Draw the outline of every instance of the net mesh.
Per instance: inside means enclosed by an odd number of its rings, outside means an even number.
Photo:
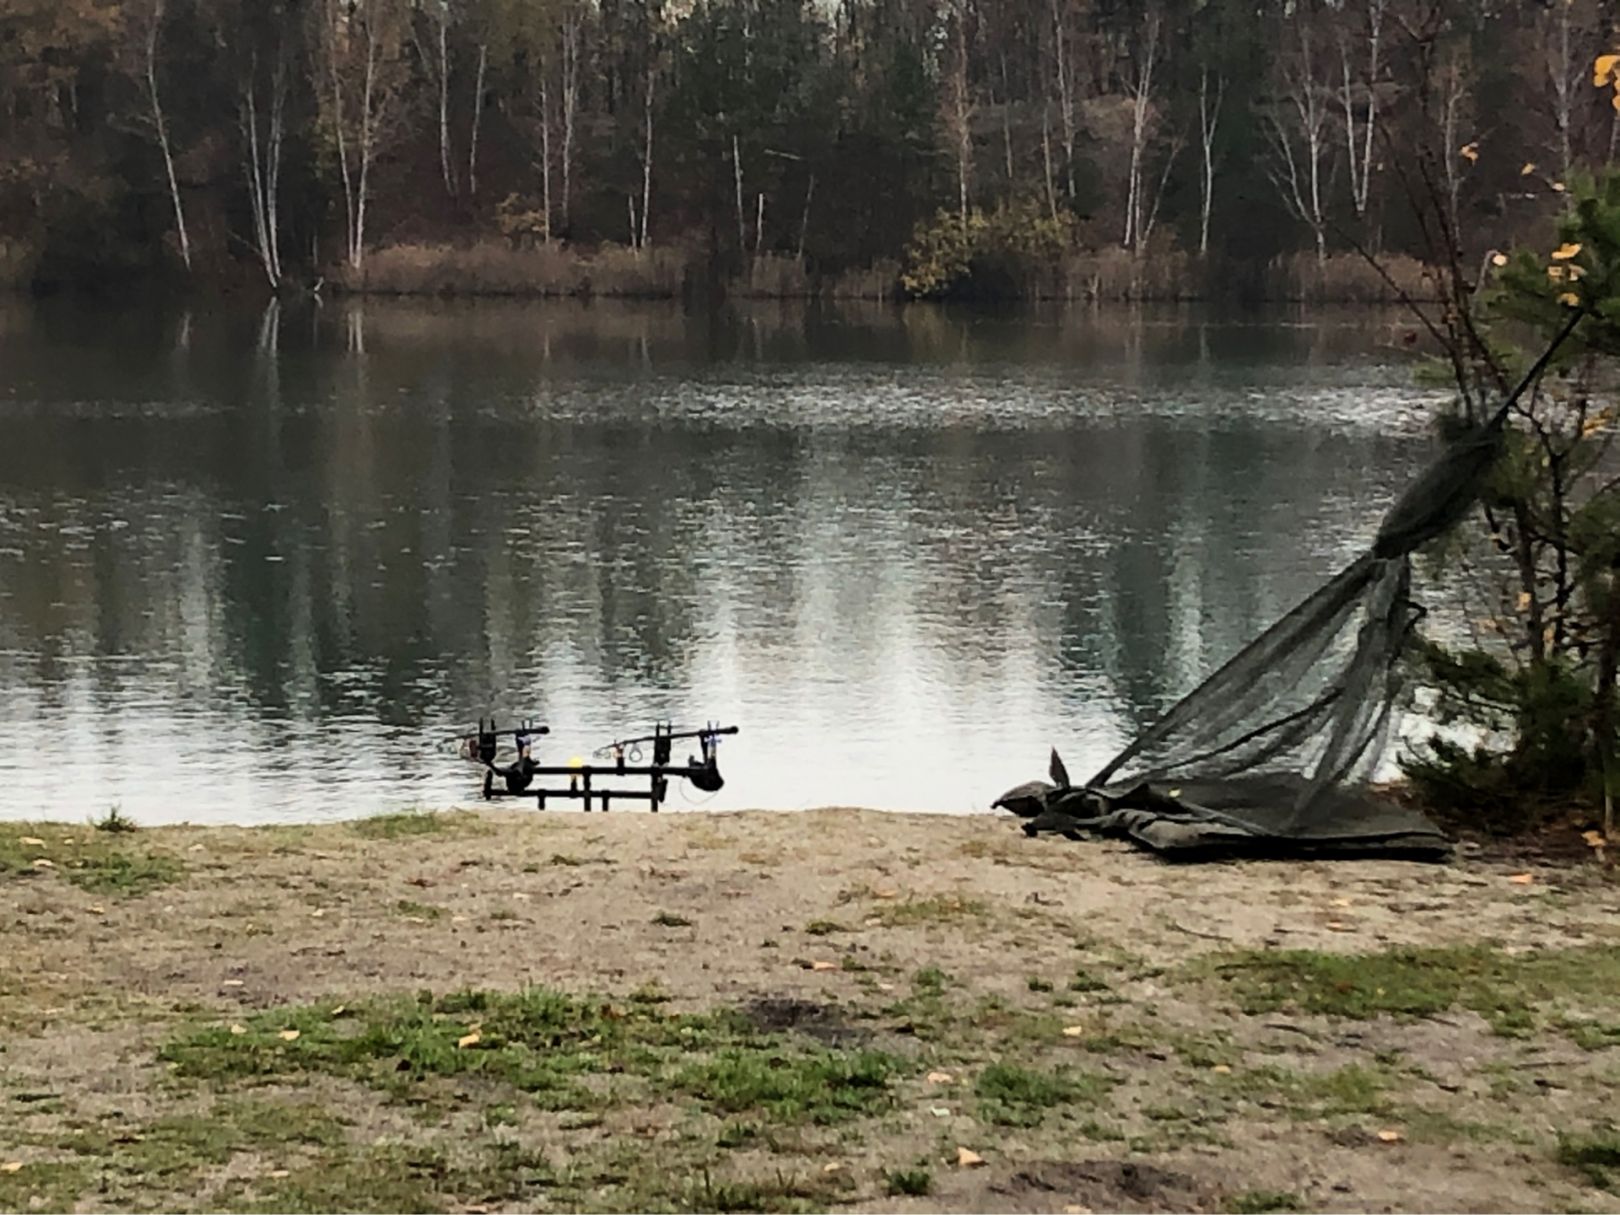
[[[1370,547],[1164,714],[1082,787],[1071,788],[1054,755],[1055,786],[1021,786],[997,802],[1032,819],[1027,830],[1094,830],[1124,834],[1161,851],[1188,853],[1210,848],[1444,853],[1445,839],[1421,814],[1390,801],[1357,794],[1384,755],[1400,690],[1399,659],[1423,611],[1411,599],[1411,553],[1448,531],[1472,508],[1501,450],[1510,406],[1541,372],[1573,322],[1493,415],[1456,437],[1387,512]]]

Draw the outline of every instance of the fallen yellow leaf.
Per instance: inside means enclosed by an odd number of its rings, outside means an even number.
[[[1503,267],[1507,265],[1509,260],[1505,254],[1499,252],[1494,254],[1491,260],[1493,265],[1497,267]]]
[[[0,1164],[0,1173],[13,1174],[18,1172],[23,1168],[23,1163],[19,1161],[10,1161]]]
[[[839,969],[838,964],[834,962],[821,960],[816,960],[811,962],[810,969],[813,971],[830,971]]]
[[[20,837],[20,845],[31,847],[43,847],[47,843],[44,839],[37,837],[30,836]]]
[[[42,870],[53,869],[56,867],[53,862],[45,858],[39,858],[33,861],[33,868]]]
[[[1578,243],[1566,242],[1551,254],[1554,261],[1567,261],[1578,255],[1582,249],[1582,245]]]
[[[1572,292],[1565,292],[1558,297],[1558,302],[1563,305],[1569,307],[1578,307],[1581,302],[1580,297],[1576,294]]]
[[[231,988],[239,988],[245,985],[244,981],[239,979],[228,979],[221,982],[221,986]]]
[[[1351,900],[1347,898],[1338,898],[1331,901],[1331,905],[1338,908],[1347,908],[1351,906]]]
[[[1605,846],[1607,842],[1602,832],[1594,830],[1590,830],[1582,833],[1582,838],[1590,847],[1597,848],[1601,848]]]
[[[874,892],[874,898],[886,900],[897,898],[899,894],[898,890],[890,889],[883,889]]]
[[[1547,268],[1546,273],[1549,280],[1554,281],[1562,281],[1565,276],[1565,268],[1561,265],[1552,265]]]
[[[1526,885],[1532,884],[1534,880],[1533,874],[1529,873],[1520,873],[1508,877],[1508,882],[1513,884]]]
[[[949,1084],[953,1082],[954,1078],[950,1073],[942,1071],[932,1071],[927,1074],[926,1079],[929,1084]]]
[[[1521,176],[1528,176],[1535,172],[1537,166],[1532,162],[1527,162],[1521,170]]]
[[[1562,193],[1566,191],[1566,185],[1562,182],[1555,181],[1550,183],[1550,188],[1555,192]]]
[[[1605,54],[1597,57],[1594,62],[1593,74],[1593,81],[1594,87],[1602,87],[1610,82],[1617,74],[1617,65],[1620,65],[1620,54]]]
[[[839,1162],[829,1162],[824,1165],[822,1170],[824,1174],[833,1174],[842,1171],[844,1166]]]
[[[300,1036],[300,1031],[293,1029],[287,1029],[280,1032],[278,1036],[283,1040],[289,1042],[297,1040]]]
[[[88,910],[91,914],[98,915],[106,915],[105,910],[103,906],[99,905],[93,905],[88,908]]]
[[[1062,1028],[1062,1036],[1071,1037],[1081,1037],[1085,1035],[1087,1031],[1085,1026],[1081,1025],[1073,1025]]]
[[[290,1175],[290,1171],[286,1169],[277,1169],[269,1171],[268,1177],[277,1179],[284,1178]]]
[[[457,1043],[458,1047],[464,1049],[475,1045],[481,1041],[481,1032],[476,1029],[459,1038]]]
[[[1459,149],[1459,155],[1471,162],[1477,162],[1479,154],[1477,142],[1472,142]]]
[[[981,1166],[985,1163],[983,1157],[977,1153],[959,1145],[958,1150],[957,1162],[959,1167],[968,1168]]]
[[[1229,1065],[1221,1064],[1216,1064],[1211,1069],[1213,1073],[1225,1075],[1231,1074],[1232,1069]]]
[[[1377,1138],[1381,1141],[1387,1143],[1394,1143],[1404,1141],[1404,1133],[1398,1130],[1389,1129],[1377,1131]]]
[[[338,1017],[344,1015],[347,1011],[346,1005],[340,1004],[332,1009],[330,1015],[333,1017]]]
[[[244,1035],[248,1032],[245,1026],[238,1023],[233,1023],[229,1028],[229,1032],[235,1036],[239,1036]]]

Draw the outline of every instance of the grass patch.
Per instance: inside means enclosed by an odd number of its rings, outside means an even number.
[[[422,810],[410,810],[375,815],[355,820],[349,824],[349,829],[363,838],[388,840],[446,833],[459,829],[470,816],[463,814],[445,814]]]
[[[650,921],[657,926],[672,928],[690,927],[694,924],[690,919],[677,914],[665,911],[661,911]]]
[[[418,918],[429,921],[434,921],[442,918],[446,913],[444,908],[426,904],[414,900],[402,899],[396,902],[394,908],[401,916]]]
[[[885,1189],[890,1196],[927,1196],[932,1190],[932,1176],[930,1170],[924,1166],[915,1168],[887,1171],[884,1175]]]
[[[0,1211],[67,1211],[76,1206],[78,1196],[92,1180],[90,1165],[84,1160],[66,1161],[28,1161],[15,1173],[0,1173]]]
[[[792,1055],[734,1048],[721,1051],[709,1059],[682,1069],[672,1083],[716,1110],[728,1114],[763,1111],[780,1122],[830,1124],[879,1112],[891,1105],[890,1079],[899,1069],[896,1059],[876,1051],[841,1052],[822,1050]]]
[[[810,921],[803,930],[809,935],[816,936],[826,936],[851,931],[848,927],[835,921],[823,919]]]
[[[1031,1127],[1038,1125],[1054,1107],[1083,1102],[1090,1104],[1103,1100],[1114,1083],[1108,1077],[1089,1073],[1073,1073],[1063,1070],[1040,1072],[1009,1063],[996,1063],[985,1068],[976,1079],[975,1092],[979,1099],[979,1117],[984,1120],[1010,1126]]]
[[[1593,1186],[1614,1192],[1620,1192],[1620,1133],[1611,1125],[1595,1131],[1580,1135],[1560,1134],[1556,1155],[1560,1163],[1580,1171]]]
[[[1262,1190],[1255,1190],[1240,1193],[1229,1197],[1222,1206],[1229,1215],[1261,1215],[1266,1212],[1297,1212],[1305,1209],[1303,1200],[1296,1194],[1289,1192]]]
[[[93,894],[135,896],[177,882],[185,871],[177,859],[130,838],[126,831],[64,830],[61,824],[0,823],[0,881],[55,875]]]
[[[884,927],[910,927],[935,924],[947,924],[986,919],[990,914],[988,905],[980,899],[951,895],[926,897],[894,903],[885,903],[873,909],[871,914]]]
[[[1243,1012],[1252,1015],[1282,1011],[1363,1019],[1384,1015],[1422,1019],[1460,1006],[1481,1014],[1498,1033],[1511,1036],[1527,1035],[1538,1023],[1540,1013],[1565,1000],[1597,1001],[1611,1008],[1620,1002],[1620,946],[1595,945],[1514,955],[1486,946],[1396,950],[1354,955],[1301,951],[1250,951],[1223,955],[1205,964],[1229,987]]]
[[[110,834],[125,834],[135,832],[138,828],[134,820],[124,815],[119,806],[113,805],[101,818],[92,820],[91,825],[95,830]]]
[[[410,1100],[427,1100],[446,1077],[500,1086],[485,1098],[493,1105],[524,1094],[544,1109],[589,1109],[608,1099],[588,1078],[612,1075],[618,1099],[659,1091],[683,1095],[722,1115],[759,1111],[781,1121],[831,1123],[886,1107],[898,1061],[874,1052],[832,1050],[787,1032],[761,1032],[738,1013],[680,1014],[663,1012],[654,999],[630,999],[622,1005],[535,988],[513,993],[468,992],[355,1002],[337,1017],[329,1006],[300,1006],[258,1013],[236,1027],[213,1025],[193,1028],[168,1040],[159,1056],[177,1076],[212,1083],[255,1082],[314,1073],[342,1076]]]
[[[1211,1076],[1213,1094],[1229,1101],[1248,1101],[1265,1107],[1282,1108],[1288,1116],[1299,1121],[1351,1116],[1391,1114],[1390,1092],[1400,1087],[1401,1078],[1385,1069],[1352,1064],[1325,1072],[1303,1072],[1268,1064]]]

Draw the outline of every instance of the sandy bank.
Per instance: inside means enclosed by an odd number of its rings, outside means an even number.
[[[0,1207],[364,1209],[1162,1209],[1596,1209],[1611,1205],[1604,1127],[1620,1052],[1620,887],[1597,868],[1534,867],[1476,856],[1445,867],[1395,863],[1167,865],[1118,845],[1025,839],[1011,819],[826,810],[799,814],[460,814],[267,829],[165,828],[112,836],[81,826],[0,824],[4,1064]],[[512,1003],[527,987],[580,998],[571,1003]]]

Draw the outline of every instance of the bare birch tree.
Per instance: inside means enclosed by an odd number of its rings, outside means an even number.
[[[579,83],[582,15],[577,7],[570,6],[563,16],[561,24],[560,55],[561,163],[561,224],[566,237],[569,228],[572,188],[573,158]]]
[[[1213,95],[1210,86],[1211,69],[1206,64],[1200,70],[1199,101],[1199,132],[1201,155],[1200,239],[1199,250],[1201,256],[1208,256],[1211,217],[1216,167],[1215,146],[1225,88],[1225,77],[1220,71],[1215,72]]]
[[[182,197],[179,187],[167,120],[159,85],[159,46],[166,15],[166,0],[138,0],[125,6],[125,18],[135,57],[134,74],[138,79],[147,111],[146,120],[162,157],[175,223],[176,238],[182,262],[189,272],[192,267],[191,246]]]
[[[478,61],[473,88],[470,124],[468,159],[468,197],[475,197],[478,189],[477,171],[480,133],[484,106],[484,95],[488,64],[488,40],[480,40],[478,47]]]
[[[1351,199],[1356,216],[1363,219],[1368,207],[1374,168],[1373,145],[1378,118],[1378,87],[1380,78],[1383,29],[1387,0],[1356,0],[1345,8],[1347,19],[1353,9],[1365,17],[1365,28],[1359,32],[1365,44],[1365,75],[1358,80],[1352,65],[1354,55],[1349,32],[1341,28],[1339,38],[1341,76],[1340,101],[1342,106]]]
[[[974,109],[968,72],[967,24],[964,6],[957,4],[952,15],[951,51],[943,92],[944,121],[956,160],[959,217],[963,225],[967,222],[971,189],[972,161],[972,118]]]
[[[1474,142],[1462,143],[1462,133],[1472,71],[1466,59],[1466,52],[1454,47],[1437,73],[1439,112],[1437,117],[1441,144],[1441,162],[1444,167],[1447,215],[1451,240],[1455,243],[1460,239],[1460,202],[1466,166],[1472,164],[1479,154]]]
[[[1302,4],[1293,21],[1294,44],[1277,57],[1276,100],[1262,114],[1262,124],[1273,152],[1273,163],[1268,171],[1288,212],[1311,229],[1319,264],[1326,262],[1326,215],[1323,189],[1328,154],[1329,92],[1318,78],[1318,55],[1311,8]]]
[[[271,289],[278,289],[284,279],[280,248],[280,181],[288,89],[285,40],[278,34],[274,50],[266,67],[257,47],[249,53],[238,88],[238,120],[243,142],[243,168],[249,195],[255,250]]]
[[[654,138],[655,92],[657,76],[657,64],[655,56],[649,55],[645,77],[643,104],[644,132],[642,155],[642,193],[639,234],[635,244],[638,249],[646,248],[649,241],[649,220],[652,186]]]
[[[1584,50],[1573,45],[1573,0],[1553,0],[1542,28],[1543,57],[1549,85],[1552,116],[1559,147],[1560,182],[1567,182],[1573,167],[1572,119],[1575,102],[1587,71]]]
[[[1131,136],[1123,242],[1125,248],[1136,249],[1142,241],[1143,179],[1144,164],[1153,118],[1152,103],[1155,71],[1161,50],[1162,16],[1157,5],[1150,3],[1144,8],[1140,30],[1129,58],[1127,87],[1131,105]]]
[[[1065,0],[1051,0],[1052,40],[1056,97],[1062,134],[1066,196],[1071,202],[1075,199],[1074,156],[1077,129],[1075,88],[1070,52],[1071,39],[1068,32]]]
[[[345,207],[345,260],[352,271],[361,272],[364,265],[366,224],[371,190],[371,172],[394,117],[399,71],[399,46],[404,19],[399,0],[324,0],[321,29],[330,124],[334,134]]]

